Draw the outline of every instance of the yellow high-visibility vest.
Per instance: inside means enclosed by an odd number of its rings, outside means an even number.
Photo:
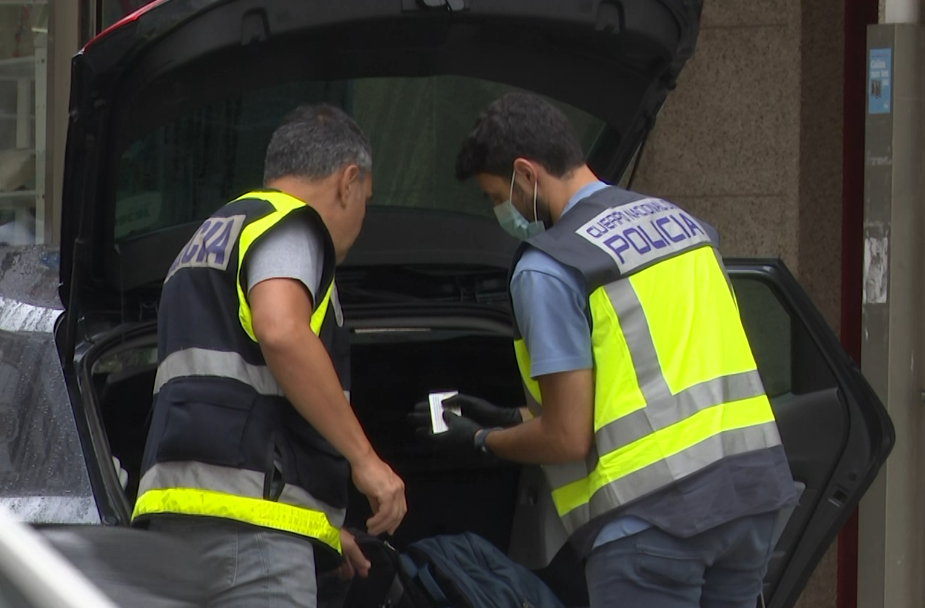
[[[514,266],[528,246],[536,247],[583,274],[588,290],[594,370],[594,442],[586,460],[544,467],[558,514],[570,534],[597,518],[707,468],[726,457],[781,445],[778,430],[743,327],[732,288],[718,254],[702,223],[672,204],[608,188],[578,203],[552,229],[528,241],[515,258]],[[543,404],[538,384],[530,375],[530,356],[518,330],[515,336],[515,350],[523,382],[537,403]]]

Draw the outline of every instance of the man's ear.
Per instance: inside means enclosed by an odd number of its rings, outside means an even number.
[[[359,176],[359,167],[355,164],[350,164],[343,169],[338,183],[339,197],[343,206],[345,206],[356,188],[361,187]]]
[[[513,164],[513,167],[516,173],[524,177],[527,181],[531,183],[535,182],[538,178],[537,172],[535,166],[528,160],[524,158],[516,158]]]

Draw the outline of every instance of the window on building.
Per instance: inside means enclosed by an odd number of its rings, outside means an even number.
[[[46,113],[48,14],[48,0],[25,0],[21,2],[7,1],[0,3],[0,244],[31,244],[44,242],[45,206],[44,202],[46,153],[45,149]]]

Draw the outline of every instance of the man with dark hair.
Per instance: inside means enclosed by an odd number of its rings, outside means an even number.
[[[189,540],[215,572],[209,607],[315,607],[317,600],[317,572],[339,566],[345,575],[366,575],[370,566],[351,536],[343,530],[349,479],[368,497],[374,514],[367,523],[371,534],[394,533],[406,513],[403,481],[375,454],[348,401],[346,360],[337,349],[342,317],[334,284],[334,266],[343,260],[359,234],[372,188],[370,144],[354,122],[338,108],[305,106],[289,114],[273,135],[266,154],[265,189],[247,193],[224,206],[205,221],[178,255],[165,280],[158,315],[159,364],[156,377],[154,411],[145,451],[134,522]]]
[[[462,416],[444,413],[449,430],[433,438],[449,449],[475,450],[484,456],[544,465],[554,505],[574,547],[585,561],[591,607],[616,605],[658,607],[716,606],[754,608],[776,534],[777,512],[795,502],[795,490],[773,414],[757,370],[711,229],[675,204],[602,184],[589,168],[565,115],[536,95],[514,93],[495,101],[479,118],[458,155],[456,173],[460,181],[474,177],[490,201],[503,228],[525,242],[515,256],[510,287],[515,327],[515,351],[530,405],[524,409],[500,408],[475,397],[460,395],[443,403],[460,407]]]

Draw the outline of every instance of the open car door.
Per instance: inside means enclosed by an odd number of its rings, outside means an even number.
[[[893,446],[895,434],[886,410],[801,287],[780,260],[732,259],[725,261],[735,291],[739,310],[764,384],[770,399],[799,496],[799,505],[779,516],[776,532],[778,536],[764,584],[763,607],[792,608],[813,571],[873,481]],[[566,543],[563,529],[556,523],[551,501],[520,499],[511,546],[512,557],[533,567],[573,606],[585,601],[581,566]],[[526,467],[520,479],[520,496],[542,496],[546,483],[538,468]]]
[[[790,517],[775,548],[765,583],[765,598],[769,607],[778,608],[793,606],[816,565],[858,504],[890,452],[895,438],[894,430],[885,408],[798,283],[780,260],[737,260],[726,260],[737,298],[739,308],[763,381],[771,401],[792,473],[800,494],[799,504]]]

